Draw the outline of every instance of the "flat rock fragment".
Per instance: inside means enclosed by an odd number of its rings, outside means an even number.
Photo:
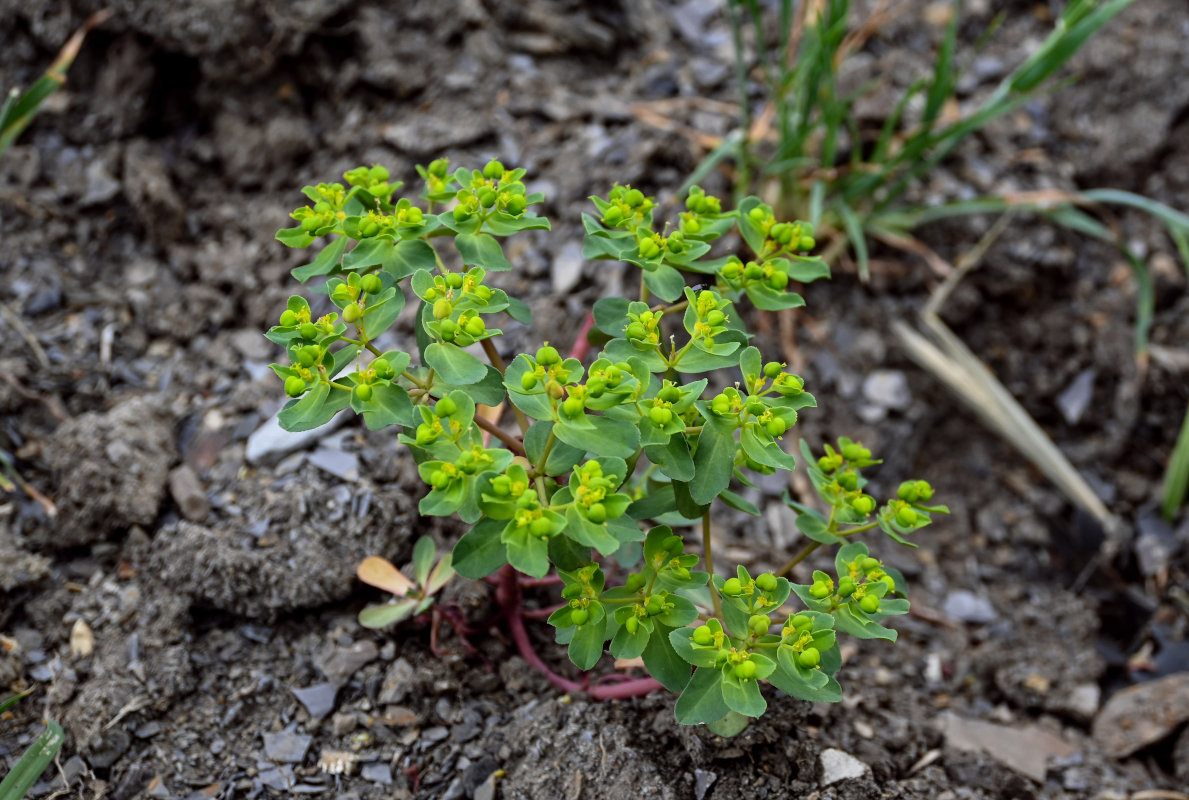
[[[1109,699],[1095,720],[1092,729],[1093,738],[1109,756],[1123,758],[1170,735],[1189,718],[1189,671],[1182,671],[1119,691]]]
[[[1016,772],[1042,784],[1045,780],[1048,758],[1068,758],[1076,752],[1074,748],[1055,734],[1033,725],[1020,727],[1003,725],[959,717],[953,714],[943,714],[938,723],[946,739],[946,745],[960,750],[985,753]]]

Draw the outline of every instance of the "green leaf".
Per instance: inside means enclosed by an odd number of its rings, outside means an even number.
[[[312,430],[330,421],[334,415],[349,405],[353,393],[344,389],[334,389],[326,383],[319,383],[300,398],[289,401],[278,415],[278,421],[285,430],[292,432]]]
[[[685,279],[678,270],[665,264],[661,264],[654,270],[645,270],[643,274],[645,284],[652,293],[666,302],[672,302],[682,296],[685,286]]]
[[[860,639],[883,639],[894,642],[897,638],[897,631],[887,628],[852,611],[849,604],[839,607],[835,612],[836,625],[837,629]]]
[[[669,635],[670,642],[677,654],[689,664],[696,667],[711,668],[715,666],[717,650],[710,648],[696,647],[691,639],[695,628],[679,628],[672,631]]]
[[[613,554],[620,547],[620,542],[608,530],[605,524],[596,524],[582,516],[575,505],[571,505],[566,512],[567,524],[564,533],[575,541],[587,547],[593,547],[605,556]]]
[[[596,301],[593,307],[593,314],[595,323],[600,330],[613,337],[618,337],[622,335],[629,321],[627,316],[630,303],[626,298],[618,297],[605,297]]]
[[[802,513],[796,519],[796,527],[810,539],[825,544],[835,544],[843,541],[839,536],[830,533],[824,520],[809,513]]]
[[[756,283],[746,287],[745,292],[754,305],[761,310],[774,311],[803,307],[805,303],[803,297],[794,292],[786,291],[777,291],[764,284]]]
[[[750,724],[750,719],[747,717],[734,711],[730,711],[727,715],[720,720],[710,722],[706,724],[707,728],[717,735],[724,738],[732,738],[745,730]]]
[[[464,264],[470,266],[480,266],[490,271],[506,271],[511,270],[512,266],[507,260],[498,241],[489,234],[480,233],[478,234],[458,234],[455,238],[455,243],[461,255]]]
[[[722,672],[714,668],[697,668],[676,702],[674,710],[677,721],[688,725],[718,721],[727,715],[731,709],[726,703],[723,697],[723,685]]]
[[[361,401],[352,394],[351,405],[356,412],[363,415],[366,427],[370,430],[379,430],[394,425],[409,426],[415,423],[412,403],[406,391],[400,386],[393,384],[374,384],[372,398],[366,402]]]
[[[275,236],[276,239],[287,247],[300,249],[308,247],[318,238],[305,231],[302,227],[297,226],[292,228],[278,230]]]
[[[690,486],[687,482],[673,481],[674,500],[678,513],[688,519],[697,519],[703,516],[709,507],[709,503],[698,503],[691,495]]]
[[[655,485],[639,499],[629,506],[627,513],[631,518],[638,520],[653,519],[676,510],[676,505],[671,484]]]
[[[623,458],[627,459],[636,454],[640,446],[640,433],[636,425],[630,422],[591,415],[586,417],[591,427],[580,427],[568,421],[558,422],[554,429],[557,438],[573,447],[602,456]]]
[[[645,454],[650,461],[658,466],[665,475],[674,480],[687,482],[693,479],[695,473],[693,460],[690,455],[687,440],[684,434],[671,435],[667,444],[659,445],[649,445],[644,448]]]
[[[603,644],[606,639],[607,618],[605,613],[598,616],[597,621],[594,616],[585,624],[577,628],[569,644],[568,654],[572,662],[581,669],[586,670],[592,669],[601,657],[604,649]]]
[[[329,241],[311,262],[293,269],[290,274],[298,281],[303,283],[315,276],[329,274],[337,267],[343,255],[349,239],[343,235]]]
[[[738,225],[740,232],[749,248],[755,253],[759,254],[763,245],[764,235],[762,231],[749,217],[751,209],[764,205],[758,197],[750,196],[743,199],[739,205]]]
[[[648,620],[640,620],[636,632],[631,634],[625,625],[620,625],[613,637],[609,648],[613,656],[618,659],[631,659],[640,657],[645,649],[652,634],[652,629]]]
[[[436,547],[432,538],[428,536],[422,536],[416,542],[413,553],[414,576],[417,584],[423,588],[425,585],[436,554]]]
[[[500,536],[506,524],[500,521],[484,518],[462,537],[454,548],[452,556],[452,566],[457,573],[465,578],[480,579],[490,575],[507,563],[506,548]]]
[[[829,278],[831,274],[829,266],[818,257],[795,257],[790,263],[788,274],[791,280],[806,283],[812,282],[822,278]]]
[[[436,371],[449,384],[461,386],[477,383],[487,376],[487,368],[475,356],[454,345],[436,342],[429,345],[425,350],[425,363]]]
[[[766,710],[767,706],[756,679],[744,680],[724,674],[721,683],[721,693],[724,701],[729,709],[749,717],[761,717]]]
[[[495,407],[506,399],[506,392],[503,383],[503,376],[493,366],[485,365],[486,372],[485,377],[478,382],[465,385],[454,385],[443,380],[441,375],[435,373],[434,381],[430,392],[435,397],[444,395],[451,391],[462,391],[466,394],[476,403],[480,403]]]
[[[374,340],[390,328],[395,322],[406,303],[406,298],[399,287],[390,287],[377,297],[370,300],[363,317],[361,323],[369,340]]]
[[[842,699],[841,687],[833,677],[829,677],[825,685],[815,688],[797,677],[788,673],[778,663],[778,668],[767,677],[768,682],[780,690],[793,697],[812,702],[838,702]]]
[[[545,474],[552,476],[564,475],[585,458],[587,452],[570,446],[555,438],[545,465]],[[523,439],[528,458],[534,464],[539,464],[554,424],[547,420],[534,422]]]
[[[507,297],[508,307],[505,312],[515,320],[523,324],[528,325],[532,325],[532,312],[528,305],[518,298],[512,297]]]
[[[731,368],[737,365],[739,357],[737,350],[725,355],[720,355],[707,352],[697,347],[691,347],[683,353],[675,366],[676,371],[683,374],[703,374],[708,371]],[[729,331],[718,337],[719,344],[725,343],[734,332]]]
[[[63,729],[57,722],[48,721],[46,730],[24,753],[0,784],[0,797],[4,800],[19,800],[26,795],[58,753],[64,741]]]
[[[501,538],[507,547],[508,562],[517,570],[532,577],[540,578],[545,576],[549,568],[549,547],[548,542],[530,534],[527,526],[517,527],[514,521],[507,523]]]
[[[656,622],[654,630],[642,655],[643,660],[650,675],[672,692],[681,692],[687,685],[690,680],[690,667],[675,651],[670,641],[670,629]]]
[[[793,470],[796,464],[795,459],[790,455],[784,452],[778,443],[772,439],[761,435],[756,430],[758,424],[748,424],[741,430],[740,443],[747,456],[758,463],[778,469]]]
[[[359,612],[358,619],[361,626],[371,629],[381,629],[411,616],[421,600],[415,599],[403,599],[393,603],[388,603],[380,605],[369,606]]]
[[[725,504],[732,508],[753,516],[760,516],[760,510],[756,506],[737,494],[727,489],[720,491],[719,497]]]
[[[550,230],[550,224],[548,219],[544,217],[532,216],[525,214],[515,217],[502,212],[496,212],[486,219],[483,224],[486,229],[497,236],[508,236],[517,232],[527,230]]]
[[[723,434],[706,424],[699,437],[694,459],[695,476],[689,483],[689,493],[693,500],[701,505],[707,505],[724,489],[728,487],[732,474],[737,446],[733,434]]]
[[[373,237],[361,241],[351,250],[345,254],[342,260],[342,269],[347,270],[355,270],[366,269],[377,265],[383,266],[395,257],[395,244],[391,239],[384,237]]]
[[[427,270],[432,271],[436,269],[437,261],[435,252],[431,245],[422,240],[406,240],[397,243],[390,258],[383,263],[383,270],[399,281],[413,274],[419,270]]]

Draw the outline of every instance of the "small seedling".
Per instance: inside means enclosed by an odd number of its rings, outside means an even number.
[[[710,521],[714,502],[759,515],[731,486],[751,486],[749,475],[791,470],[796,462],[781,443],[815,398],[785,364],[762,359],[735,305],[745,300],[765,311],[803,306],[794,286],[828,276],[808,222],[778,220],[771,207],[750,196],[733,212],[694,186],[675,225],[658,223],[656,199],[625,185],[593,199],[596,215],[584,215],[586,258],[630,263],[640,271],[638,296],[602,298],[592,308],[592,341],[603,348],[589,364],[546,342],[505,362],[498,345],[500,314],[528,325],[529,308],[489,281],[492,273],[513,270],[498,239],[550,224],[530,210],[544,199],[524,186],[525,171],[491,161],[481,170],[454,170],[442,158],[418,170],[425,184],[418,200],[400,196],[385,167],[360,167],[345,174],[346,182],[304,187],[311,204],[292,212],[297,226],[280,231],[277,239],[296,248],[327,240],[313,261],[292,271],[301,282],[325,275],[326,313],[293,296],[266,336],[286,348],[290,363],[271,365],[292,398],[278,418],[290,431],[315,428],[350,406],[371,430],[396,427],[429,490],[419,504],[422,515],[456,516],[471,527],[434,573],[432,543],[417,543],[412,580],[379,557],[366,559],[359,577],[394,594],[394,602],[364,610],[362,624],[379,627],[425,610],[452,570],[476,580],[498,573],[496,597],[520,653],[560,688],[603,698],[631,696],[663,686],[678,694],[676,718],[730,732],[765,710],[761,680],[799,698],[839,701],[837,633],[895,640],[884,619],[908,610],[905,580],[851,537],[878,528],[901,544],[945,507],[927,505],[934,491],[924,481],[910,481],[884,503],[867,494],[861,470],[877,463],[861,444],[844,438],[816,461],[803,444],[811,479],[829,511],[824,515],[788,499],[809,544],[780,571],[753,576],[741,565],[728,580],[714,573]],[[575,666],[590,671],[608,650],[618,659],[641,658],[653,679],[591,685],[558,676],[535,654],[524,626],[521,586],[560,584],[561,605],[547,618]],[[813,583],[797,587],[785,575],[822,545],[838,546],[834,575],[815,573]],[[377,344],[412,296],[416,347],[382,349]],[[520,435],[509,434],[483,412],[508,404],[513,408]],[[734,230],[751,253],[712,253],[714,243]],[[700,555],[675,530],[701,524]],[[451,239],[459,267],[449,267],[434,244]],[[625,577],[610,583],[611,564]],[[692,273],[705,288],[686,285]]]
[[[357,574],[362,582],[391,593],[394,597],[386,604],[370,606],[359,613],[359,623],[365,627],[374,629],[383,628],[427,611],[434,604],[434,597],[454,575],[450,554],[446,554],[435,564],[436,548],[431,537],[421,537],[415,545],[411,567],[415,577],[410,579],[390,562],[379,556],[369,556],[358,565]]]

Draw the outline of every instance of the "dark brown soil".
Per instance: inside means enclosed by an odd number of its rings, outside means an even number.
[[[535,329],[509,329],[508,348],[571,340],[593,299],[620,288],[626,274],[606,265],[570,280],[560,264],[579,242],[587,196],[627,182],[668,199],[706,152],[688,130],[723,136],[736,122],[723,105],[737,101],[728,26],[714,0],[343,3],[121,0],[112,19],[89,37],[66,86],[0,162],[0,446],[57,513],[20,491],[0,497],[0,686],[35,693],[0,720],[0,773],[38,736],[44,716],[63,722],[68,743],[30,797],[542,798],[1125,798],[1142,789],[1186,789],[1189,734],[1180,729],[1120,760],[1090,734],[1104,703],[1125,686],[1189,669],[1189,517],[1165,524],[1157,513],[1161,477],[1189,397],[1189,292],[1172,244],[1142,215],[1108,216],[1150,266],[1158,293],[1150,362],[1132,355],[1135,285],[1116,251],[1021,215],[950,300],[944,317],[1052,437],[1127,526],[1120,548],[1102,556],[1103,532],[897,349],[890,326],[913,316],[938,281],[926,263],[891,248],[874,251],[872,283],[863,286],[844,260],[830,282],[811,286],[794,334],[804,376],[823,408],[803,413],[800,434],[815,446],[843,434],[861,439],[886,459],[874,482],[885,491],[907,475],[929,479],[954,513],[923,533],[917,551],[876,540],[872,547],[909,577],[916,614],[902,619],[899,642],[846,645],[842,704],[812,705],[769,692],[770,714],[731,740],[675,723],[669,695],[602,704],[562,695],[525,664],[495,624],[487,586],[456,581],[447,594],[479,631],[465,643],[444,626],[437,656],[420,621],[383,634],[361,629],[354,616],[374,595],[353,578],[357,562],[375,552],[403,564],[421,533],[449,547],[459,528],[415,513],[422,486],[394,436],[369,434],[354,419],[293,453],[258,454],[248,437],[268,423],[283,396],[267,365],[277,354],[261,335],[296,288],[287,273],[302,257],[273,241],[303,186],[376,161],[411,183],[414,165],[444,154],[465,165],[496,157],[527,168],[555,229],[514,238],[508,290],[534,305]],[[1117,186],[1189,210],[1188,11],[1179,0],[1142,0],[1122,15],[1073,62],[1079,83],[1031,103],[972,139],[916,195],[920,201],[1039,189]],[[0,88],[30,84],[98,0],[32,4],[1,0]],[[905,86],[928,70],[940,8],[913,1],[855,56],[845,80]],[[986,92],[1044,36],[1048,5],[969,2],[962,37],[973,43],[1001,10],[1005,21],[961,84],[963,100]],[[773,568],[799,546],[775,483],[749,495],[765,515],[718,517],[723,558]],[[992,221],[976,219],[921,231],[929,246],[951,261],[972,248]],[[862,763],[862,775],[826,785],[836,750]],[[878,126],[896,99],[876,92],[857,111]],[[758,320],[761,350],[781,350],[776,319]],[[1003,754],[1011,741],[1040,758],[1040,775]],[[565,671],[545,625],[532,629],[543,653]],[[965,748],[977,723],[994,723],[992,742]],[[726,175],[713,174],[707,188],[729,194]],[[93,636],[93,652],[78,650],[81,627]]]

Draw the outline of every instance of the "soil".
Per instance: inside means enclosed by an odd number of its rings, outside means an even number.
[[[1189,787],[1183,690],[1156,741],[1116,758],[1124,732],[1092,735],[1105,703],[1129,686],[1189,669],[1189,517],[1165,523],[1156,510],[1162,474],[1189,397],[1189,294],[1172,245],[1145,216],[1108,215],[1150,267],[1157,289],[1150,361],[1133,357],[1134,281],[1114,250],[1021,215],[946,304],[944,319],[1014,393],[1127,526],[1120,542],[1103,553],[1104,532],[909,360],[889,335],[893,321],[912,318],[938,280],[924,261],[892,249],[875,249],[869,285],[842,259],[832,280],[808,287],[791,352],[823,408],[803,413],[800,434],[813,444],[849,434],[886,457],[874,487],[884,491],[909,474],[930,480],[954,513],[920,535],[916,551],[875,540],[872,547],[909,577],[916,615],[902,618],[899,643],[847,644],[843,703],[813,705],[769,692],[769,714],[733,739],[675,723],[668,694],[603,703],[561,694],[519,657],[494,617],[489,586],[456,580],[447,595],[477,632],[463,640],[443,625],[436,655],[424,620],[381,633],[361,629],[354,615],[377,595],[354,580],[354,565],[373,552],[404,564],[423,533],[448,548],[461,532],[453,523],[416,516],[422,486],[392,434],[369,434],[354,420],[292,454],[249,459],[249,439],[279,408],[283,391],[265,365],[277,355],[261,334],[296,287],[287,274],[303,257],[273,241],[304,184],[331,179],[356,164],[382,163],[411,183],[414,165],[444,154],[465,165],[496,157],[527,168],[555,230],[516,237],[507,289],[533,305],[536,331],[510,327],[507,348],[572,340],[592,300],[622,287],[626,274],[611,266],[569,274],[587,196],[627,182],[668,199],[705,154],[705,138],[730,131],[736,95],[729,29],[717,1],[350,3],[119,0],[113,18],[89,36],[68,83],[0,162],[0,276],[5,346],[0,356],[0,448],[55,511],[23,491],[0,496],[0,684],[35,692],[0,720],[0,760],[11,765],[52,717],[65,725],[67,745],[29,797],[603,798],[1126,798],[1140,791]],[[917,200],[1113,185],[1189,210],[1188,11],[1179,0],[1144,0],[1130,8],[1072,62],[1077,82],[986,128],[918,189]],[[927,71],[948,4],[907,3],[848,63],[846,80],[902,88]],[[33,4],[1,0],[0,86],[29,85],[99,0]],[[983,0],[966,4],[962,40],[974,43],[1001,12],[1004,22],[962,78],[961,100],[983,96],[1044,37],[1049,5]],[[799,547],[776,483],[749,494],[765,514],[716,517],[722,558],[772,569]],[[980,218],[926,228],[921,239],[950,261],[971,249],[992,221]],[[896,102],[890,88],[860,102],[859,118],[878,127]],[[776,320],[755,318],[764,352],[782,349]],[[543,624],[531,632],[556,669],[568,671]],[[729,195],[728,175],[712,173],[707,189]],[[841,762],[854,775],[828,783]],[[1010,756],[1012,742],[1040,765]]]

